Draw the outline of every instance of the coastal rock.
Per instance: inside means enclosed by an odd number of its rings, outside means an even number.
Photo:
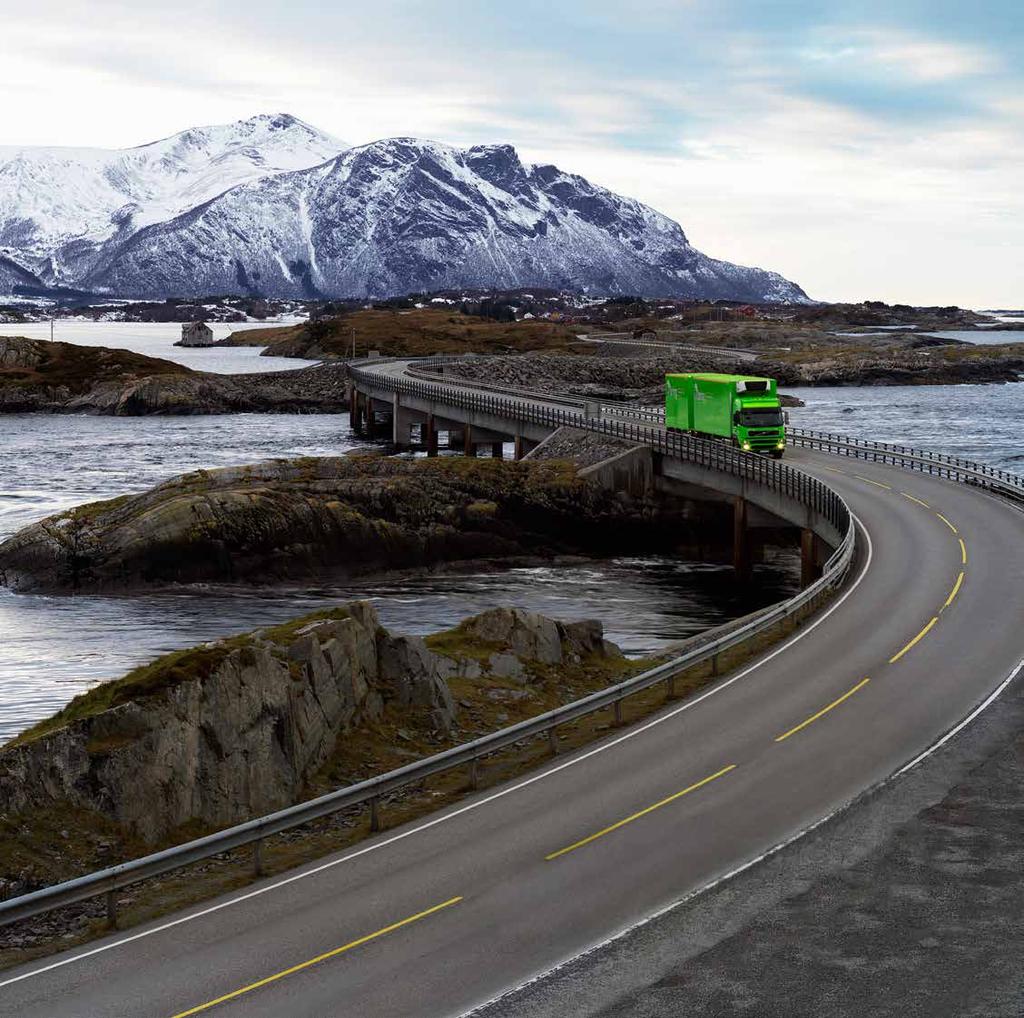
[[[609,528],[614,528],[616,553],[671,547],[696,528],[669,502],[638,505],[580,479],[567,461],[512,462],[447,458],[414,461],[365,455],[271,462],[185,474],[141,494],[85,505],[30,525],[0,544],[0,583],[16,591],[101,591],[195,582],[275,582],[285,578],[364,573],[373,570],[416,567],[461,560],[495,560],[607,551]]]
[[[300,800],[313,778],[350,734],[378,722],[386,710],[396,719],[422,712],[437,730],[449,731],[458,711],[444,676],[458,671],[459,661],[482,650],[501,666],[497,672],[525,680],[536,666],[620,656],[618,649],[603,640],[599,622],[564,624],[521,610],[495,610],[436,637],[446,652],[435,652],[420,638],[392,634],[380,626],[375,610],[367,602],[353,602],[331,611],[212,644],[174,653],[83,695],[0,752],[0,814],[25,815],[61,804],[97,812],[150,844],[189,824],[219,828]]]
[[[27,339],[23,337],[0,337],[0,412],[83,413],[114,416],[215,414],[247,412],[340,412],[348,406],[345,368],[343,364],[319,365],[288,371],[233,375],[196,372],[173,362],[121,350]]]
[[[466,620],[436,642],[427,644],[445,659],[441,672],[448,677],[456,675],[467,678],[491,677],[526,684],[541,668],[575,665],[587,659],[602,658],[622,658],[621,651],[603,638],[603,628],[599,622],[591,620],[565,624],[537,613],[515,608],[495,608]]]

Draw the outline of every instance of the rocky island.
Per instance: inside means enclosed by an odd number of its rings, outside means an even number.
[[[229,825],[374,774],[534,714],[625,677],[645,664],[625,659],[595,621],[564,623],[517,609],[494,609],[424,638],[394,634],[382,627],[371,605],[353,602],[232,638],[168,654],[116,680],[98,685],[0,749],[0,885],[19,892],[208,830]]]
[[[669,500],[631,498],[584,480],[569,460],[510,461],[454,458],[411,460],[366,454],[276,461],[184,474],[141,494],[84,505],[25,527],[0,545],[0,583],[16,591],[119,591],[177,583],[271,583],[286,579],[347,575],[430,566],[468,560],[496,563],[574,554],[666,553],[691,541],[710,546],[717,534]],[[729,530],[717,535],[728,548]],[[610,531],[617,535],[612,549],[607,541]]]
[[[124,350],[14,337],[0,336],[0,413],[81,413],[114,416],[213,414],[251,412],[341,412],[346,406],[344,365],[328,365],[257,374],[225,375],[194,371],[177,363]]]

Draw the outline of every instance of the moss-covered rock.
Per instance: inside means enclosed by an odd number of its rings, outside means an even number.
[[[85,811],[150,844],[184,831],[215,828],[296,802],[327,772],[337,780],[355,780],[358,775],[338,772],[354,740],[366,747],[376,739],[383,770],[389,762],[388,724],[437,743],[454,735],[458,710],[448,682],[460,685],[459,702],[472,708],[494,702],[494,694],[517,692],[522,709],[536,712],[564,679],[590,676],[601,685],[628,667],[617,647],[604,642],[599,622],[563,624],[528,612],[498,608],[427,640],[387,632],[367,602],[354,602],[275,626],[169,654],[76,698],[56,715],[32,727],[0,750],[0,817],[46,817],[62,810]],[[476,696],[465,682],[478,682]]]
[[[145,493],[80,507],[31,525],[0,544],[0,583],[16,590],[82,591],[127,589],[152,584],[204,582],[272,582],[287,578],[428,566],[450,561],[501,560],[568,553],[665,551],[694,529],[663,506],[641,506],[580,479],[571,464],[561,461],[515,463],[485,459],[444,458],[412,461],[374,455],[270,462],[182,475]]]

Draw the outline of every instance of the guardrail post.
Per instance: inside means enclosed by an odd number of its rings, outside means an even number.
[[[553,727],[548,730],[548,737],[549,749],[552,755],[558,755],[559,749],[556,731],[556,727]]]
[[[469,779],[469,786],[471,790],[476,791],[479,787],[479,758],[474,756],[470,762]]]
[[[253,844],[253,851],[252,855],[253,869],[254,876],[258,878],[263,875],[262,839],[257,839]]]
[[[613,706],[614,708],[614,722],[616,726],[622,726],[622,703],[621,699],[615,701]]]
[[[113,888],[106,891],[106,918],[107,928],[113,930],[117,930],[117,913],[116,892]]]
[[[379,832],[381,828],[380,821],[380,817],[379,796],[374,796],[369,800],[370,810],[370,829],[371,833]]]
[[[673,674],[668,677],[666,685],[666,695],[667,699],[674,699],[676,696],[676,675]]]

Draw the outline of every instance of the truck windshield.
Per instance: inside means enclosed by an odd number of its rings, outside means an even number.
[[[783,417],[781,409],[775,408],[750,408],[739,411],[739,425],[746,427],[777,427],[783,425]]]

